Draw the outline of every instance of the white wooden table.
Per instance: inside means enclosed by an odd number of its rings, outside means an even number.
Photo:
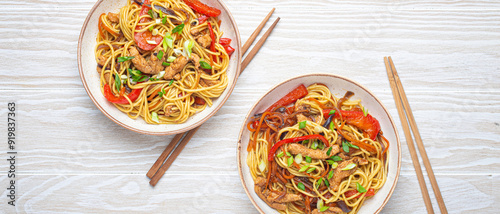
[[[492,1],[384,1],[378,0],[350,1],[302,0],[280,1],[257,0],[253,1],[225,1],[235,17],[244,42],[272,7],[277,8],[271,20],[279,16],[281,20],[259,53],[241,76],[232,95],[220,111],[199,130],[155,188],[150,187],[146,173],[173,136],[146,136],[127,130],[109,120],[94,105],[83,88],[79,77],[76,58],[77,40],[83,21],[95,1],[0,0],[0,127],[0,212],[8,213],[109,212],[182,213],[257,213],[241,186],[237,171],[236,156],[236,140],[245,115],[256,100],[274,85],[286,79],[305,73],[328,72],[348,77],[366,86],[382,100],[396,121],[401,137],[403,155],[401,174],[395,192],[382,213],[425,213],[425,209],[386,75],[383,57],[391,55],[400,74],[446,204],[450,213],[498,213],[500,209],[500,49],[500,3]],[[15,207],[8,205],[9,170],[7,132],[8,102],[16,102]]]

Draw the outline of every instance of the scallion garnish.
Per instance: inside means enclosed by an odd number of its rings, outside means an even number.
[[[347,153],[349,153],[349,144],[348,143],[344,141],[343,143],[342,141],[342,146],[343,150]]]
[[[303,183],[299,182],[297,185],[298,188],[304,191],[305,191],[305,187]]]
[[[166,24],[167,20],[167,18],[165,15],[162,19],[162,23],[165,24]]]
[[[159,92],[158,93],[160,97],[161,97],[167,93],[165,91],[163,87],[162,90]]]
[[[170,66],[170,63],[164,62],[162,62],[162,65],[165,66]]]
[[[291,152],[286,151],[288,152],[286,152],[287,156],[291,157],[293,156],[289,153]]]
[[[167,58],[167,62],[171,62],[169,63],[173,62],[176,58],[175,56],[170,56]]]
[[[323,212],[329,209],[329,206],[323,206],[320,208],[320,212]]]
[[[331,179],[333,177],[333,173],[334,173],[332,169],[328,174],[328,179]]]
[[[121,85],[121,79],[119,75],[117,74],[115,74],[115,86],[117,91],[120,91]]]
[[[173,84],[174,80],[172,80],[169,82],[169,86],[171,86]]]
[[[318,142],[314,141],[311,146],[312,149],[317,149],[318,145]]]
[[[355,145],[354,145],[351,143],[349,143],[349,146],[352,148],[359,149],[359,147]]]
[[[332,146],[331,148],[330,146],[326,154],[329,156],[330,156],[332,150]]]
[[[319,187],[322,183],[323,182],[323,178],[322,178],[318,179],[318,180],[316,184],[316,188],[320,188]]]
[[[303,121],[299,122],[299,129],[302,129],[306,127],[307,121]]]
[[[303,158],[301,154],[300,153],[296,155],[295,157],[295,161],[298,165],[299,164],[303,161]]]
[[[327,163],[331,165],[334,163],[336,163],[332,160],[326,160]]]
[[[355,163],[351,163],[349,164],[341,170],[345,171],[350,170],[356,167],[357,165]]]
[[[161,50],[160,50],[157,55],[157,58],[161,60],[163,58],[164,52]]]
[[[151,115],[152,120],[156,122],[157,123],[159,123],[159,120],[157,112],[152,112]]]
[[[334,114],[336,110],[332,110],[329,112],[329,116],[330,115]]]
[[[261,160],[258,167],[260,168],[258,169],[262,172],[264,172],[265,168],[266,168],[266,164],[265,164],[264,160]]]
[[[312,162],[312,158],[308,156],[305,156],[305,159],[307,163],[311,163]]]
[[[324,179],[325,184],[328,188],[330,185],[327,179]]]
[[[293,157],[289,157],[287,160],[287,166],[291,166],[294,160],[293,161]]]
[[[337,156],[333,156],[330,158],[334,161],[340,161],[343,159],[341,157]]]
[[[366,190],[362,185],[357,182],[356,181],[357,190],[359,193],[363,193],[367,191]]]
[[[120,62],[124,62],[132,59],[136,57],[133,56],[126,56],[122,57],[117,57],[119,63]]]
[[[338,166],[338,162],[333,162],[331,165],[332,169],[336,169]]]
[[[307,170],[307,173],[309,173],[313,172],[316,168],[311,168]]]
[[[363,110],[364,117],[366,117],[368,114],[368,108],[367,110],[364,106],[362,110]]]
[[[302,166],[299,170],[299,172],[302,172],[306,171],[309,167],[309,165],[305,165],[307,166]]]
[[[139,70],[133,70],[129,68],[128,69],[129,73],[133,76],[138,76],[142,74]]]
[[[279,158],[284,156],[284,154],[282,150],[277,156]]]
[[[198,61],[200,62],[200,66],[204,69],[212,69],[212,66],[208,63],[204,61]]]
[[[172,30],[172,33],[178,33],[182,32],[183,28],[184,28],[184,24],[181,24],[177,26]]]

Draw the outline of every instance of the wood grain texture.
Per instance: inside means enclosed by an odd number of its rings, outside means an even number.
[[[280,16],[281,20],[265,44],[239,79],[232,95],[218,113],[201,127],[154,189],[150,188],[146,172],[174,136],[148,136],[129,131],[109,120],[92,103],[82,86],[78,73],[76,58],[77,39],[84,20],[95,1],[43,0],[2,1],[0,17],[0,118],[7,118],[7,102],[16,102],[17,110],[17,204],[16,208],[6,205],[7,161],[0,161],[0,211],[5,213],[120,212],[160,213],[164,212],[185,213],[207,212],[220,213],[257,213],[240,185],[236,161],[236,139],[248,110],[266,91],[283,80],[306,73],[328,72],[348,77],[369,88],[385,105],[396,121],[399,131],[403,134],[384,68],[383,56],[391,55],[395,61],[449,213],[496,213],[500,208],[500,196],[496,190],[500,188],[500,62],[500,2],[496,1],[333,1],[321,0],[312,2],[303,0],[283,1],[225,1],[238,24],[242,40],[246,40],[272,7],[277,8],[270,20]],[[382,213],[426,213],[407,147],[402,145],[402,161],[401,176],[393,196]],[[0,132],[5,140],[7,123],[0,122]],[[5,142],[0,147],[0,158],[4,159],[7,147]]]

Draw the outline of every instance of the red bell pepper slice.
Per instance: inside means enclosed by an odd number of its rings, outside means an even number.
[[[164,38],[160,35],[153,36],[151,32],[149,30],[142,32],[136,32],[134,35],[134,39],[137,44],[141,49],[146,50],[153,50],[156,46],[160,44],[163,39]],[[146,4],[150,4],[150,0],[145,0],[142,6],[139,16],[142,16],[148,14],[148,12],[151,8]],[[142,23],[151,21],[151,18],[147,17],[140,20],[139,19],[139,23]],[[143,28],[143,26],[137,26],[135,30],[139,30]],[[150,44],[146,41],[155,41],[156,44]]]
[[[138,98],[142,90],[142,88],[140,89],[134,89],[127,95],[121,95],[117,97],[113,94],[109,85],[105,83],[104,88],[104,95],[106,99],[110,102],[120,104],[127,104],[130,102],[124,97],[126,96],[133,102]]]
[[[341,118],[346,121],[346,124],[353,125],[367,133],[370,138],[370,139],[375,140],[381,128],[379,123],[377,119],[376,119],[369,114],[366,115],[368,116],[364,116],[364,113],[359,111],[348,111],[340,110],[340,115],[338,111],[335,112],[335,118]],[[324,117],[328,119],[329,113],[329,112],[333,109],[324,109],[323,112]]]
[[[208,18],[208,16],[204,15],[203,15],[198,18],[199,22],[199,24],[203,24]]]
[[[273,109],[279,106],[286,106],[307,95],[308,93],[307,88],[302,84],[296,88],[283,97],[267,109],[265,110],[268,112],[272,111]]]
[[[362,196],[362,193],[360,193],[356,190],[348,190],[350,191],[346,191],[344,194],[346,198],[350,198],[350,197],[359,193],[360,194],[355,197],[356,198],[358,198]],[[375,195],[374,189],[371,188],[366,192],[365,197],[369,197]]]
[[[229,57],[230,55],[231,57],[232,53],[236,50],[230,46],[231,40],[230,38],[220,38],[219,41],[219,43],[223,46],[225,50]]]
[[[208,16],[216,17],[221,14],[221,11],[219,9],[212,7],[209,6],[197,0],[184,0],[185,3],[190,7],[196,11],[202,14],[204,14]]]
[[[230,45],[230,44],[232,40],[229,38],[220,38],[219,43],[224,46],[226,45]]]
[[[314,139],[318,139],[322,141],[325,145],[327,147],[329,147],[329,143],[327,139],[324,136],[317,134],[313,135],[309,135],[298,137],[285,139],[277,142],[278,143],[274,144],[270,151],[269,150],[268,159],[269,161],[273,161],[275,153],[279,147],[280,147],[285,144],[297,142],[307,140]]]
[[[210,22],[207,22],[208,27],[209,29],[211,40],[210,51],[214,52],[216,51],[215,48],[215,35],[213,31],[212,24],[211,26]],[[212,55],[212,56],[213,61],[217,61],[215,62],[218,63],[218,57],[217,57],[214,55]]]
[[[195,98],[194,103],[198,105],[202,105],[206,104],[206,101],[203,99],[199,97],[195,96],[194,98],[194,100]]]

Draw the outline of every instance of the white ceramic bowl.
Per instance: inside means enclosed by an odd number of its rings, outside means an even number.
[[[127,0],[99,0],[90,11],[83,25],[78,42],[78,48],[77,53],[79,73],[83,84],[89,96],[97,107],[100,110],[110,119],[120,125],[130,130],[145,134],[156,135],[168,135],[182,133],[198,126],[205,122],[219,110],[225,102],[231,93],[236,83],[237,75],[240,71],[241,57],[240,47],[241,47],[239,32],[235,21],[229,10],[221,0],[202,0],[202,2],[219,9],[223,12],[217,17],[222,20],[221,29],[224,33],[224,36],[232,39],[231,45],[235,50],[231,57],[227,73],[229,81],[226,89],[221,96],[213,100],[213,105],[194,115],[184,123],[180,124],[157,125],[151,124],[147,124],[142,118],[134,119],[129,118],[126,114],[120,111],[112,104],[106,100],[100,90],[99,74],[96,70],[97,63],[95,59],[94,50],[96,43],[96,37],[98,33],[98,19],[100,14],[110,12],[118,12],[120,8],[126,4]]]
[[[369,113],[378,119],[385,137],[390,141],[388,162],[389,160],[389,167],[387,180],[383,187],[378,191],[376,195],[366,200],[358,213],[363,214],[368,214],[379,213],[388,201],[394,190],[399,176],[401,161],[401,151],[399,137],[396,127],[392,118],[387,110],[380,101],[369,90],[357,83],[347,78],[330,74],[309,74],[290,79],[283,82],[274,87],[261,98],[257,102],[251,109],[247,115],[240,132],[237,150],[237,159],[240,178],[244,189],[251,201],[259,212],[264,213],[278,213],[276,210],[270,207],[262,200],[257,196],[254,190],[254,182],[251,175],[246,161],[248,153],[246,149],[248,145],[250,133],[246,125],[254,114],[262,112],[275,102],[299,85],[303,83],[306,87],[314,83],[322,83],[328,86],[334,96],[341,97],[349,90],[356,94],[350,99],[361,99],[362,104],[369,109]]]

